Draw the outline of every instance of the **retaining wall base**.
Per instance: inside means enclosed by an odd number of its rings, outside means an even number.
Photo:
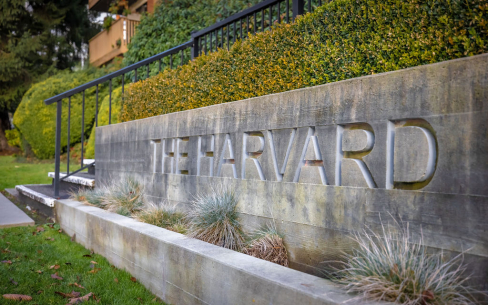
[[[71,200],[59,200],[54,203],[57,222],[67,234],[75,237],[76,242],[102,255],[118,268],[125,269],[156,295],[166,302],[173,304],[333,304],[389,304],[358,300],[357,296],[348,295],[330,281],[230,250],[226,249],[167,230]]]

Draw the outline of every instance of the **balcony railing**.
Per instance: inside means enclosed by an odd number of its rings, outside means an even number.
[[[124,87],[127,81],[136,82],[164,69],[170,69],[177,65],[182,65],[188,60],[199,56],[203,53],[212,52],[219,48],[229,48],[237,40],[245,40],[250,34],[272,29],[273,23],[287,23],[293,20],[296,16],[313,11],[316,7],[321,5],[323,1],[319,0],[266,0],[256,5],[198,32],[193,33],[190,41],[126,67],[80,86],[45,100],[46,105],[57,103],[55,162],[54,197],[58,198],[60,181],[86,168],[94,164],[83,165],[84,134],[85,92],[95,86],[95,109],[99,108],[98,97],[99,87],[108,83],[109,91],[109,125],[111,122],[111,104],[112,82],[120,79],[123,99]],[[69,173],[69,157],[70,139],[69,135],[71,112],[71,97],[76,94],[82,94],[81,157],[81,168]],[[68,108],[64,113],[68,112],[67,127],[68,135],[67,148],[61,146],[63,99],[68,99]],[[68,170],[66,175],[60,176],[60,158],[61,152],[66,149],[68,156]],[[95,126],[98,126],[98,109],[95,114]]]
[[[134,20],[126,17],[121,17],[112,24],[110,28],[99,33],[90,40],[89,43],[90,64],[97,67],[108,62],[114,58],[123,54],[128,50],[127,46],[130,42],[135,33],[135,29],[139,22],[138,20]]]

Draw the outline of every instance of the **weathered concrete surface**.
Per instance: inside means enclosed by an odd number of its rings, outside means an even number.
[[[4,228],[13,227],[34,225],[34,221],[26,214],[8,199],[4,195],[0,193],[0,228]]]
[[[155,294],[171,304],[277,304],[390,304],[386,303],[361,302],[355,297],[345,293],[329,281],[288,268],[194,239],[154,226],[142,223],[95,207],[87,206],[73,200],[60,200],[55,203],[56,216],[61,228],[70,236],[75,236],[77,242],[107,258],[115,266],[126,270]]]
[[[347,235],[367,227],[378,228],[381,219],[409,222],[414,238],[423,234],[427,246],[448,251],[460,252],[471,248],[466,259],[474,264],[472,269],[484,290],[488,290],[488,153],[488,54],[476,56],[319,86],[98,128],[96,138],[97,182],[103,183],[123,175],[133,175],[145,180],[147,194],[157,202],[165,200],[178,204],[183,210],[196,193],[208,191],[210,185],[233,184],[242,197],[238,207],[245,227],[250,230],[274,217],[285,237],[293,268],[315,273],[321,262],[336,258],[339,251],[349,249],[352,245]]]

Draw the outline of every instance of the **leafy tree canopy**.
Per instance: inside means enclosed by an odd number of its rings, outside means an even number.
[[[14,111],[23,95],[33,82],[38,81],[52,74],[57,70],[71,68],[80,60],[82,44],[99,31],[99,26],[92,22],[96,15],[87,11],[86,0],[1,0],[0,5],[0,112]]]

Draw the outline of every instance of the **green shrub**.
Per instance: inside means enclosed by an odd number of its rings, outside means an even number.
[[[5,133],[8,143],[9,146],[16,147],[22,149],[22,140],[21,135],[18,129],[14,129],[10,130],[6,130]]]
[[[488,52],[488,3],[484,0],[410,0],[406,1],[392,0],[337,0],[321,6],[313,13],[304,15],[292,24],[282,24],[234,45],[230,51],[221,50],[195,60],[174,70],[166,70],[153,78],[131,85],[122,107],[121,121],[128,121],[173,112],[180,111],[338,81],[361,76],[390,71]]]
[[[87,82],[102,76],[116,69],[120,64],[116,65],[105,68],[98,69],[93,67],[73,72],[63,71],[43,81],[33,85],[24,95],[21,102],[14,115],[14,123],[31,147],[34,153],[38,158],[45,159],[53,157],[55,149],[56,109],[56,103],[46,106],[44,100],[53,96],[74,88]],[[70,140],[72,145],[80,141],[81,137],[82,97],[82,93],[74,95],[71,99],[71,125]],[[95,86],[85,91],[85,136],[90,134],[94,120],[95,108]],[[63,99],[62,125],[61,146],[66,149],[67,143],[67,131],[68,99]],[[101,101],[108,94],[108,83],[99,87],[99,97]],[[117,85],[116,80],[113,85]]]
[[[470,279],[464,273],[466,268],[462,263],[462,253],[450,260],[445,260],[442,253],[431,254],[423,244],[423,239],[414,240],[409,234],[408,224],[406,228],[392,228],[392,226],[383,226],[381,234],[368,230],[356,235],[352,238],[360,245],[352,254],[345,254],[343,258],[345,262],[343,270],[338,270],[336,281],[344,285],[348,292],[360,293],[366,298],[378,301],[385,301],[411,305],[421,304],[430,305],[450,304],[455,305],[476,304],[473,294],[484,294],[469,287],[466,282]]]
[[[174,0],[172,1],[160,1],[152,14],[144,15],[142,18],[135,35],[128,46],[128,51],[124,55],[124,64],[127,65],[131,64],[172,48],[189,40],[191,36],[192,31],[201,29],[209,26],[216,22],[240,11],[261,1],[262,0],[205,0],[201,1],[187,0]],[[158,70],[155,64],[151,72],[156,74]],[[186,57],[185,61],[189,61],[189,52]],[[163,62],[168,65],[168,59]]]
[[[241,227],[236,209],[238,202],[238,198],[234,192],[224,187],[213,189],[210,194],[200,194],[193,202],[187,217],[189,223],[188,236],[198,239],[226,248],[239,251],[244,247],[244,234]]]
[[[118,123],[119,114],[120,112],[122,91],[122,87],[117,87],[119,88],[114,89],[112,93],[111,123],[114,124]],[[107,94],[102,101],[99,107],[98,120],[98,126],[103,126],[108,125],[109,121],[109,97]],[[84,158],[91,159],[95,158],[95,128],[92,128],[88,141]]]

